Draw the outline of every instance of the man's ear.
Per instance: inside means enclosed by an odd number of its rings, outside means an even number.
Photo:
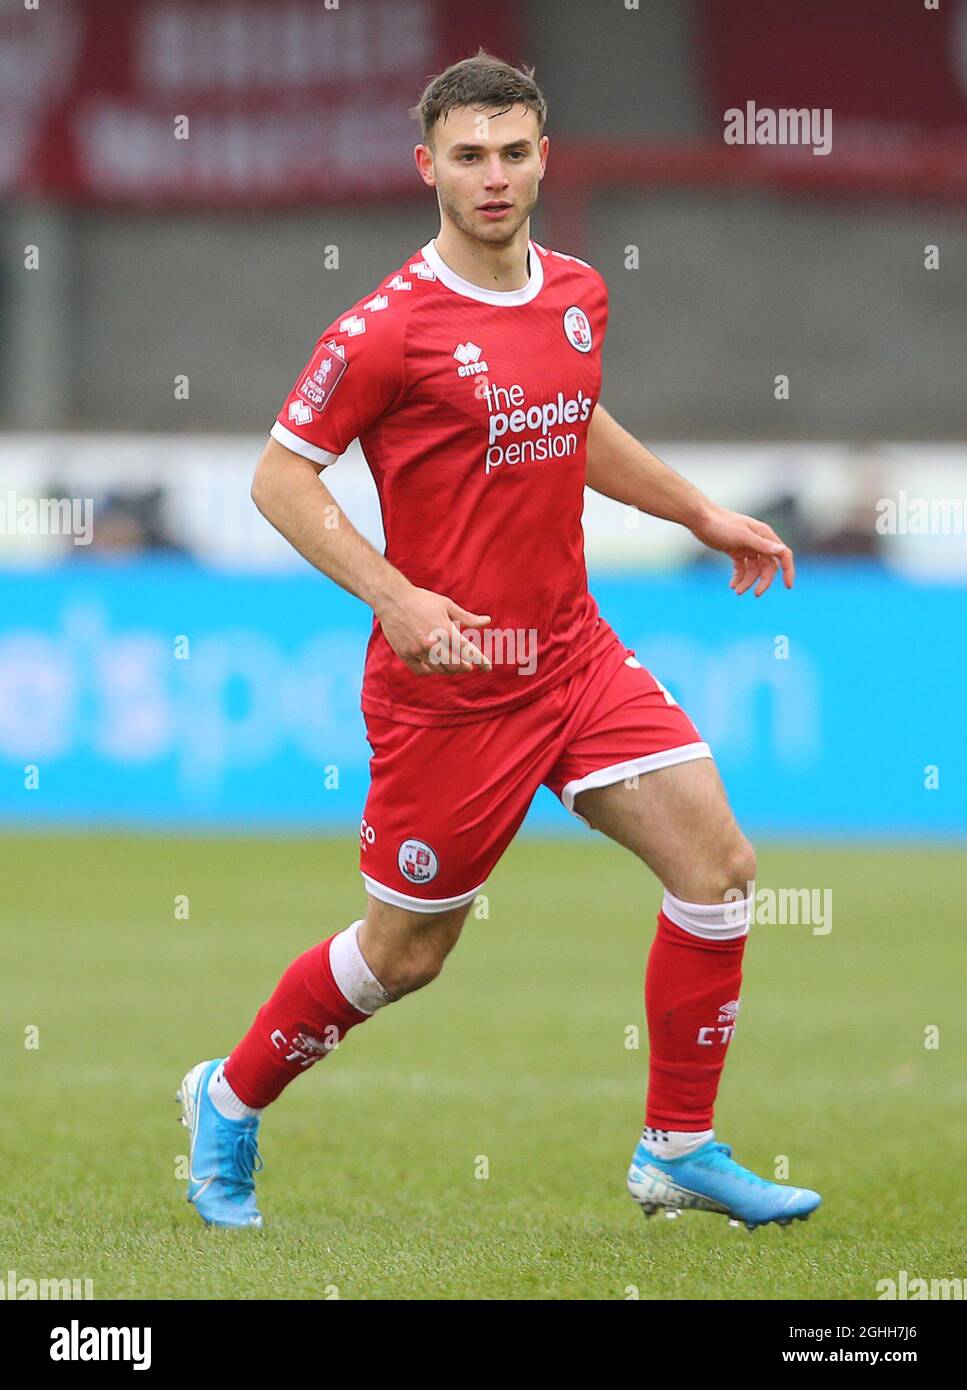
[[[542,136],[539,142],[538,149],[541,162],[540,167],[539,179],[542,179],[546,170],[546,163],[549,147],[549,141],[547,136]]]
[[[422,180],[427,186],[435,187],[435,176],[432,151],[428,145],[418,144],[414,149],[414,159]]]

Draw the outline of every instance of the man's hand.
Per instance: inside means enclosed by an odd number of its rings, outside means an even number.
[[[767,524],[749,516],[718,507],[712,504],[699,521],[691,528],[694,535],[707,546],[730,555],[734,563],[730,586],[738,594],[743,594],[755,583],[755,596],[759,598],[766,590],[781,567],[786,588],[791,588],[794,581],[793,553]]]
[[[409,585],[400,596],[395,596],[379,608],[376,614],[387,640],[394,651],[413,673],[450,675],[479,669],[492,670],[491,662],[473,642],[464,637],[456,624],[473,629],[485,627],[491,622],[490,616],[470,613],[447,597],[429,590]]]

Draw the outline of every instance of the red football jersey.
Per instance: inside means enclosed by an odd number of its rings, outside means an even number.
[[[582,520],[587,428],[600,391],[600,353],[607,326],[608,296],[604,279],[585,262],[530,243],[528,285],[516,291],[492,291],[469,283],[447,266],[431,241],[324,331],[270,432],[281,444],[318,463],[330,465],[358,436],[380,497],[388,560],[415,585],[441,593],[471,612],[490,615],[490,628],[465,634],[491,658],[493,671],[439,676],[413,674],[389,646],[376,620],[368,646],[362,696],[362,711],[409,723],[454,723],[486,718],[538,696],[589,660],[610,635],[587,588]]]

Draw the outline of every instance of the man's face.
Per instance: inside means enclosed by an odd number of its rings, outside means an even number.
[[[453,108],[430,132],[431,146],[416,146],[416,161],[425,182],[437,189],[442,211],[466,234],[494,246],[509,243],[534,209],[547,155],[548,139],[540,136],[536,113],[520,103],[501,115],[496,109],[468,107]]]

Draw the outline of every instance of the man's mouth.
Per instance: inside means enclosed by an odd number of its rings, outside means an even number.
[[[511,210],[513,204],[504,200],[491,200],[484,204],[479,206],[478,210],[486,216],[490,218],[498,218],[504,215]]]

